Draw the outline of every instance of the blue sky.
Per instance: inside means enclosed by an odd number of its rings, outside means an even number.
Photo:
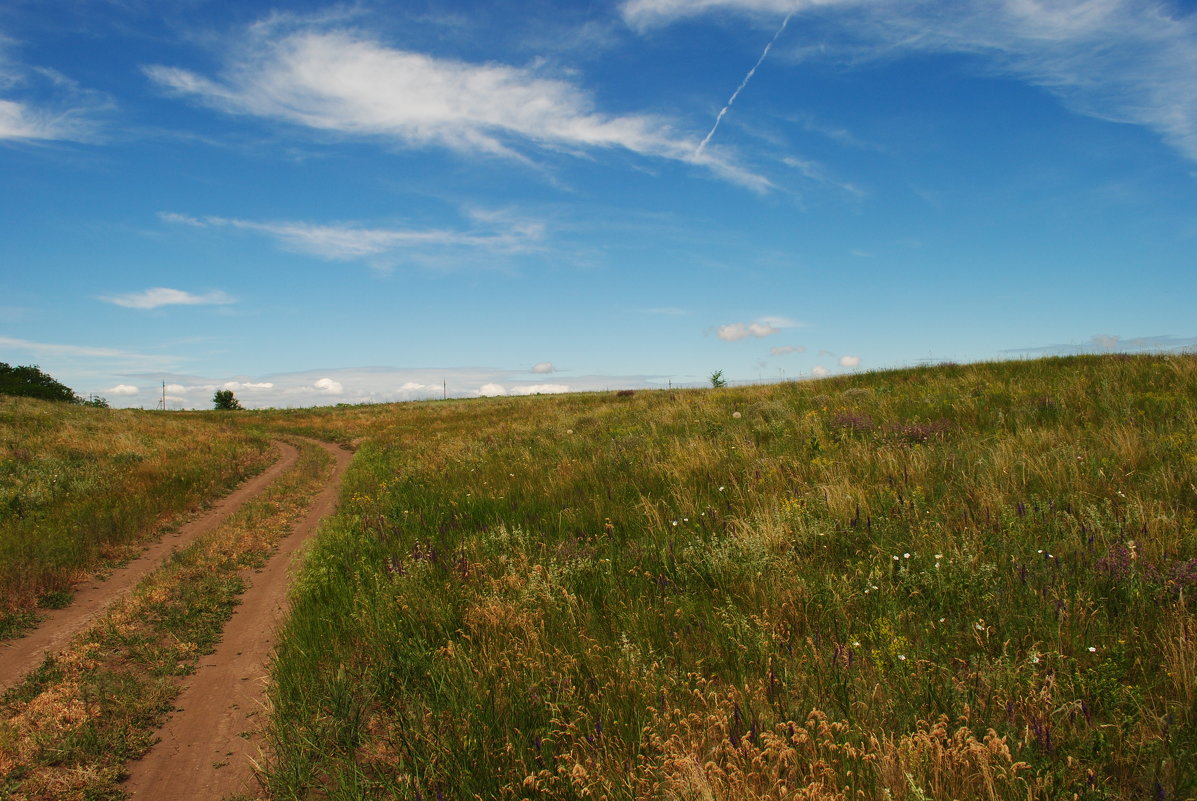
[[[1197,6],[1147,0],[678,0],[238,4],[200,0],[9,0],[0,10],[0,362],[38,365],[82,394],[101,393],[115,406],[155,406],[165,381],[171,408],[209,407],[213,390],[228,386],[249,407],[478,395],[700,384],[716,369],[732,380],[795,379],[939,360],[969,361],[1079,352],[1174,350],[1197,346]]]

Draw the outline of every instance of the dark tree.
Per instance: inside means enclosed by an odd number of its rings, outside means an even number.
[[[232,390],[217,390],[213,398],[214,408],[218,410],[240,410],[243,408],[237,399],[236,399]]]
[[[36,366],[21,366],[13,367],[0,361],[0,394],[37,398],[46,400],[76,403],[80,401],[72,390],[42,371]]]

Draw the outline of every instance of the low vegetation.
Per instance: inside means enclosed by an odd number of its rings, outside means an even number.
[[[220,495],[272,461],[264,435],[225,425],[218,417],[94,408],[0,395],[0,638],[11,636],[35,620],[37,606],[59,606],[69,601],[73,584],[88,572],[131,555],[142,538]]]
[[[332,460],[315,444],[299,442],[301,460],[262,495],[239,509],[222,526],[176,554],[103,615],[63,653],[49,659],[24,682],[8,690],[0,701],[0,797],[23,801],[117,800],[126,796],[119,783],[127,760],[141,756],[152,744],[153,732],[170,711],[181,686],[180,677],[193,672],[202,654],[211,652],[244,587],[246,568],[260,566],[280,539],[287,535],[328,479]]]
[[[1197,358],[1176,356],[1084,358],[919,369],[765,387],[464,401],[255,414],[254,420],[361,444],[337,517],[324,528],[299,577],[274,676],[273,756],[266,775],[273,797],[291,799],[622,798],[729,799],[1192,798],[1197,787]]]

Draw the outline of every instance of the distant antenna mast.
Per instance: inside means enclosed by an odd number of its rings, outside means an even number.
[[[163,380],[162,385],[162,394],[161,399],[158,405],[158,409],[165,411],[166,409],[166,400],[165,383]]]
[[[443,399],[447,401],[447,379],[443,379]]]

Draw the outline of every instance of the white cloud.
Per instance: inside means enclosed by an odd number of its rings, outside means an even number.
[[[750,323],[738,322],[719,326],[716,330],[717,336],[724,341],[735,342],[749,337],[762,338],[778,333],[784,329],[798,327],[801,323],[782,317],[764,317]]]
[[[169,408],[210,409],[213,392],[218,389],[232,389],[246,408],[283,407],[306,407],[344,403],[385,403],[439,399],[444,395],[455,398],[489,395],[519,396],[584,391],[604,391],[619,388],[649,389],[666,387],[668,376],[622,375],[590,375],[571,378],[569,385],[558,383],[536,383],[526,380],[527,369],[507,370],[481,367],[463,368],[401,368],[376,367],[327,369],[257,376],[200,377],[146,371],[121,377],[136,379],[120,383],[152,384],[152,388],[124,401],[113,393],[113,405],[138,405],[138,400],[148,398],[151,404],[159,400],[161,382],[165,381]],[[90,376],[86,378],[91,386],[103,386]],[[675,376],[672,385],[680,386]]]
[[[830,374],[830,370],[824,366],[818,365],[813,368],[811,372],[813,377],[824,377]]]
[[[122,396],[129,396],[139,394],[139,388],[135,386],[126,384],[119,384],[102,391],[107,395]]]
[[[515,395],[556,394],[565,393],[570,391],[570,387],[562,384],[538,384],[515,386],[510,389],[510,394]]]
[[[1015,76],[1054,94],[1075,111],[1106,120],[1148,126],[1189,160],[1197,161],[1197,16],[1162,3],[1137,0],[909,0],[900,3],[888,0],[628,0],[620,7],[627,23],[640,28],[665,24],[681,18],[727,10],[773,18],[793,12],[803,15],[820,14],[852,42],[851,59],[860,59],[863,50],[879,59],[914,51],[970,53],[999,73]],[[836,47],[830,41],[803,53],[836,54]]]
[[[216,80],[179,68],[157,65],[143,68],[148,77],[165,88],[225,112],[278,120],[318,131],[358,137],[378,138],[410,147],[444,147],[458,152],[525,159],[520,150],[525,145],[570,153],[617,148],[648,157],[668,159],[704,167],[723,177],[761,191],[769,187],[768,181],[737,166],[718,152],[695,153],[699,140],[676,133],[668,122],[654,115],[607,115],[596,110],[589,94],[568,81],[532,69],[492,63],[476,64],[391,48],[365,34],[295,25],[293,20],[279,17],[254,27]]]
[[[777,346],[770,349],[770,353],[775,356],[785,355],[793,353],[802,353],[806,351],[805,346],[797,346],[787,345],[785,346]]]
[[[740,11],[786,15],[791,12],[800,12],[814,6],[834,4],[837,0],[626,0],[620,7],[624,19],[632,26],[642,28],[667,24],[679,18],[728,9]]]
[[[25,104],[9,100],[0,99],[0,140],[11,139],[50,140],[68,138],[53,119],[43,112],[36,111]]]
[[[202,295],[198,295],[177,289],[158,287],[138,292],[112,296],[100,296],[100,300],[127,308],[144,309],[154,309],[170,305],[224,305],[234,303],[234,299],[222,291],[213,291]]]
[[[857,367],[861,362],[861,356],[845,355],[839,358],[839,364],[844,367],[851,368]]]
[[[293,221],[261,222],[212,216],[201,218],[163,211],[159,216],[164,222],[200,227],[228,227],[268,235],[285,249],[335,261],[346,261],[399,254],[425,248],[463,247],[503,253],[516,253],[531,250],[544,238],[545,225],[538,221],[512,219],[506,216],[474,215],[475,219],[485,224],[469,232],[449,229],[408,230],[395,228],[374,228],[349,224],[322,224]]]
[[[532,365],[531,372],[538,374],[547,374],[555,372],[557,371],[552,362],[542,362]]]
[[[96,138],[98,127],[95,117],[112,105],[101,93],[83,89],[67,77],[51,69],[19,65],[6,55],[12,43],[0,35],[0,88],[10,96],[0,98],[0,141],[90,141]],[[13,93],[26,93],[36,96],[36,101],[13,98]]]
[[[239,391],[244,390],[251,391],[255,391],[272,389],[275,385],[271,382],[254,382],[228,381],[221,384],[221,388],[230,390]]]

